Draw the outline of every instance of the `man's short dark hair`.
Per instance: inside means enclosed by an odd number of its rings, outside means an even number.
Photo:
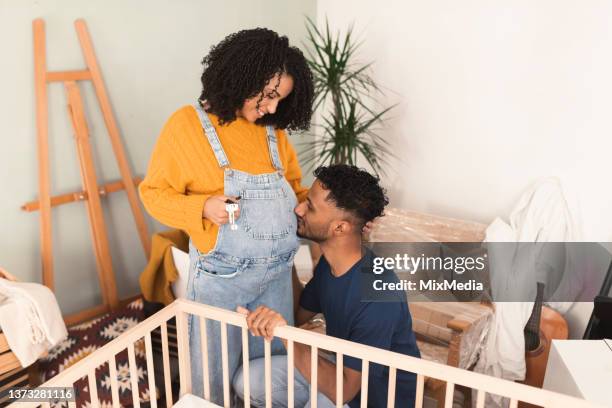
[[[327,198],[335,203],[337,207],[350,212],[355,216],[362,225],[375,218],[382,215],[385,207],[389,202],[384,190],[379,184],[379,178],[362,169],[351,165],[338,164],[329,166],[321,166],[314,171],[314,175],[320,182],[324,188],[329,191]]]

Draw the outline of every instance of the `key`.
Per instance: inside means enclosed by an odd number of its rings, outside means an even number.
[[[238,204],[233,202],[229,200],[226,200],[226,204],[225,208],[228,213],[229,217],[230,229],[233,230],[237,230],[238,226],[235,222],[235,213],[239,208]]]

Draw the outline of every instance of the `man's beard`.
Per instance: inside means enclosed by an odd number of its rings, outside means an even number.
[[[302,238],[307,239],[319,244],[326,241],[327,238],[325,234],[321,233],[317,233],[310,231],[304,231],[306,230],[306,226],[304,222],[302,221],[298,221],[298,227],[296,233],[299,238]],[[302,232],[300,232],[300,227],[302,228]]]

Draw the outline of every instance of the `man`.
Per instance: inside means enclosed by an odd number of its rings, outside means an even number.
[[[362,247],[362,229],[366,223],[381,215],[388,201],[376,178],[368,173],[353,166],[336,165],[328,167],[320,167],[314,172],[316,178],[306,200],[295,208],[298,219],[298,235],[316,242],[320,245],[322,256],[314,271],[314,275],[301,294],[296,320],[297,326],[305,325],[318,313],[324,313],[328,335],[420,358],[411,324],[411,318],[404,295],[396,302],[379,302],[363,301],[362,290],[365,277],[363,269],[370,265],[373,254]],[[296,408],[309,404],[309,382],[311,377],[310,346],[294,343],[295,384],[294,391]],[[252,312],[239,307],[238,311],[247,315],[247,323],[252,334],[272,339],[275,327],[287,324],[280,314],[263,305]],[[320,356],[318,362],[317,407],[333,407],[336,396],[336,364]],[[344,356],[343,402],[352,408],[360,406],[361,360]],[[387,407],[388,368],[372,364],[369,371],[368,407]],[[272,356],[272,398],[275,406],[287,406],[287,356]],[[251,401],[256,406],[265,406],[264,359],[254,359],[250,363]],[[396,406],[411,406],[414,402],[416,375],[398,370],[395,396]],[[232,381],[238,396],[244,396],[242,369],[239,369]],[[393,272],[380,275],[387,279],[398,280]]]

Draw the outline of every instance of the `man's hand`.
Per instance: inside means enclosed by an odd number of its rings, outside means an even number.
[[[225,208],[227,201],[234,203],[238,203],[238,197],[234,197],[222,195],[209,197],[205,202],[203,210],[203,217],[206,218],[219,226],[225,224],[229,221],[229,215]],[[240,215],[240,208],[234,213],[237,220]]]
[[[300,328],[300,329],[312,331],[322,334],[326,334],[326,329],[325,322],[320,319],[313,319],[309,321],[298,327]]]
[[[257,336],[263,336],[266,340],[271,341],[274,336],[274,330],[276,327],[288,325],[286,321],[281,314],[265,306],[259,306],[254,311],[250,311],[244,307],[238,306],[236,311],[247,316],[247,325],[252,335]]]

